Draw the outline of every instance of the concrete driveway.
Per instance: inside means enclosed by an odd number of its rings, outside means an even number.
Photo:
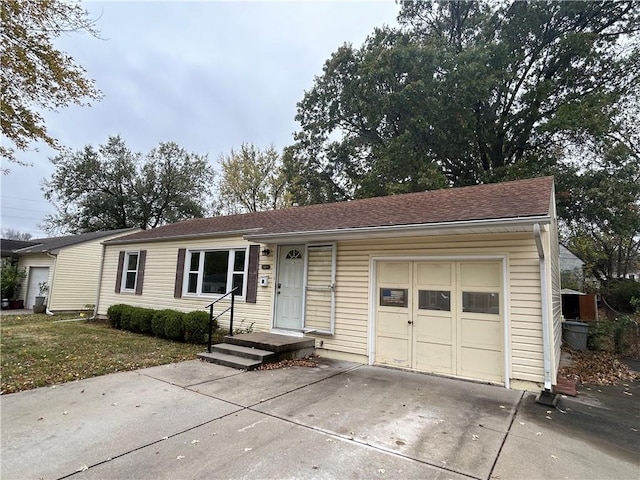
[[[611,403],[606,392],[584,391],[577,400],[563,399],[558,410],[536,404],[532,393],[340,361],[321,360],[317,368],[296,367],[267,371],[243,372],[212,364],[193,361],[110,375],[1,397],[1,479],[168,478],[431,478],[435,479],[582,478],[637,479],[640,475],[638,423],[640,390],[637,383],[610,393],[622,404]]]

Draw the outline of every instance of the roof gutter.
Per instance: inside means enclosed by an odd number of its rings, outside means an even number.
[[[552,387],[551,382],[551,365],[550,352],[549,329],[549,316],[548,312],[549,306],[549,298],[547,284],[547,273],[544,250],[541,237],[541,230],[539,222],[533,225],[533,234],[537,249],[539,258],[539,265],[541,288],[542,326],[543,346],[544,378],[544,390],[550,392]]]
[[[145,238],[123,239],[119,238],[102,242],[105,245],[113,245],[134,244],[154,242],[185,240],[211,237],[214,236],[233,236],[246,234],[252,232],[256,232],[260,231],[260,228],[252,228],[250,229],[245,229],[216,232],[204,232],[188,234],[168,236]]]
[[[507,219],[489,219],[421,224],[395,225],[390,225],[322,230],[272,233],[254,233],[244,235],[245,240],[266,243],[312,240],[334,240],[338,238],[345,240],[362,238],[363,236],[374,237],[396,236],[400,234],[406,236],[414,234],[426,234],[430,232],[441,234],[443,230],[449,230],[453,234],[457,230],[466,230],[470,228],[483,228],[518,227],[529,228],[533,224],[549,224],[552,220],[547,214],[538,216],[506,218]]]

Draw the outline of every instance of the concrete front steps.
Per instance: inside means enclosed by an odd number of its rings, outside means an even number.
[[[206,352],[198,354],[198,358],[209,362],[245,370],[252,370],[264,363],[271,363],[286,359],[306,357],[314,352],[315,346],[315,340],[311,338],[300,337],[258,332],[224,337],[223,343],[212,345],[212,353]]]

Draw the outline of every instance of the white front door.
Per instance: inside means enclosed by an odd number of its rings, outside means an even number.
[[[279,246],[276,289],[276,312],[274,326],[276,328],[301,331],[303,327],[303,317],[302,313],[304,282],[304,256],[305,248],[301,245],[296,245],[292,246]]]
[[[49,267],[30,267],[29,272],[27,296],[26,301],[25,308],[32,309],[35,303],[35,297],[39,295],[40,288],[39,286],[40,284],[48,281],[49,271]]]

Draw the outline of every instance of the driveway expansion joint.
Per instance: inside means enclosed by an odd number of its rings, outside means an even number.
[[[522,391],[519,399],[514,410],[508,427],[505,433],[493,463],[488,476],[487,479],[491,479],[495,468],[499,459],[507,439],[511,431],[514,422],[525,395],[526,391]]]

